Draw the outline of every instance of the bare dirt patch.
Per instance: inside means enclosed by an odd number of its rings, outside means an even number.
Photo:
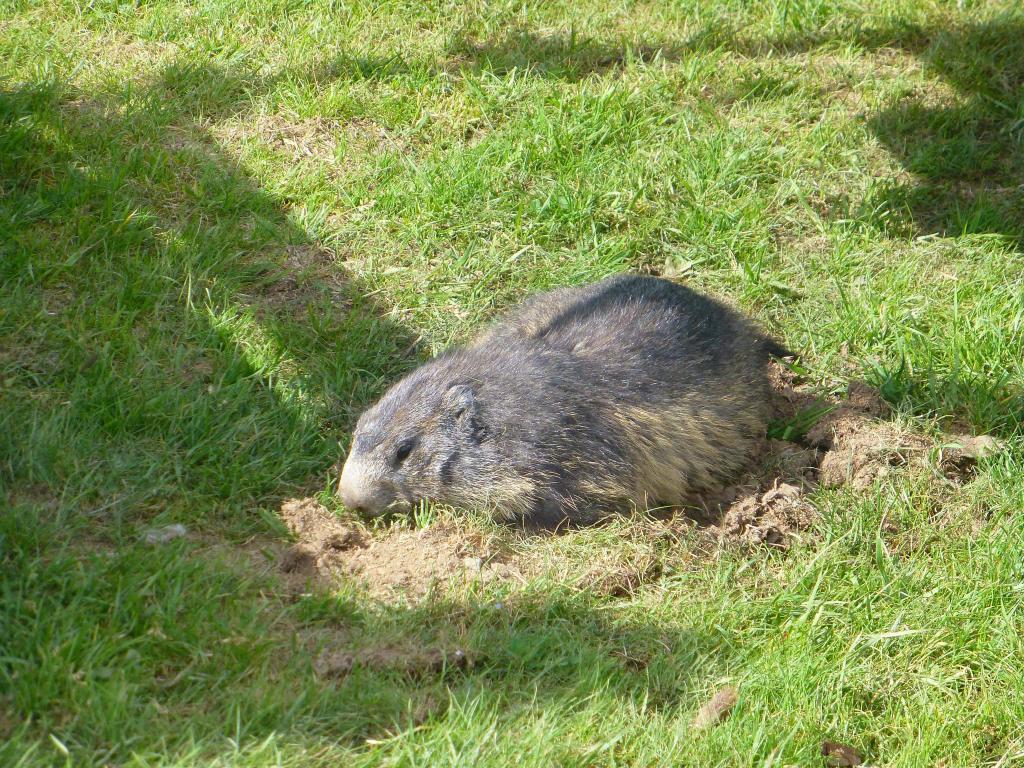
[[[243,121],[228,121],[212,127],[211,131],[215,137],[230,144],[234,144],[249,138],[257,138],[264,144],[297,162],[309,158],[332,162],[336,152],[339,138],[344,134],[342,124],[322,119],[291,120],[279,115],[262,115]]]
[[[623,562],[617,562],[608,567],[598,564],[587,569],[576,581],[576,587],[605,597],[620,598],[635,596],[642,587],[660,578],[663,573],[663,566],[655,554],[646,557],[634,558],[625,558]]]
[[[60,503],[60,499],[56,492],[48,485],[40,483],[35,483],[9,488],[6,497],[6,503],[10,509],[22,506],[35,507],[51,512],[57,509]]]
[[[516,578],[521,574],[518,566],[505,554],[497,551],[483,540],[475,540],[465,532],[441,523],[419,530],[393,529],[380,537],[373,537],[354,523],[345,522],[313,499],[286,501],[279,513],[299,541],[282,558],[280,566],[296,585],[310,582],[331,585],[346,577],[357,579],[370,595],[384,600],[398,596],[422,597],[438,586],[452,582],[481,581]]]
[[[257,317],[261,319],[268,313],[272,315],[288,314],[297,318],[307,311],[309,305],[319,299],[328,298],[333,306],[340,309],[347,308],[351,305],[345,287],[348,277],[344,268],[331,252],[316,243],[309,242],[285,246],[283,260],[259,295],[251,297],[256,305]]]

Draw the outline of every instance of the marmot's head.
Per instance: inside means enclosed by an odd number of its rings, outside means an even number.
[[[475,383],[455,375],[444,359],[439,359],[413,372],[393,386],[380,401],[362,415],[357,424],[350,449],[339,480],[338,491],[345,506],[362,514],[372,516],[408,507],[423,498],[463,505],[486,502],[490,489],[500,476],[500,461],[486,420],[487,408],[480,401]]]

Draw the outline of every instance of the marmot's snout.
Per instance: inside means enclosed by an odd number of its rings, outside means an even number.
[[[387,483],[375,478],[366,463],[353,452],[345,461],[338,484],[337,491],[345,507],[365,516],[372,517],[380,515],[396,504],[396,495]]]

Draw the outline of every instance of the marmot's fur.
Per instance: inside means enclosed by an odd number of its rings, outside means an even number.
[[[486,507],[501,515],[534,523],[587,522],[616,510],[685,504],[696,494],[729,480],[748,459],[753,442],[764,435],[768,406],[767,362],[786,351],[736,312],[683,286],[655,277],[620,275],[594,284],[539,294],[510,311],[468,345],[452,348],[404,377],[359,419],[338,488],[345,505],[371,515],[426,499],[466,508]]]

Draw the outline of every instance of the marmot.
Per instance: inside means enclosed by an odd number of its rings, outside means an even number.
[[[649,276],[621,275],[581,287],[558,289],[532,297],[503,316],[468,345],[451,348],[404,377],[359,419],[337,489],[345,506],[369,516],[427,499],[464,508],[486,508],[500,516],[535,524],[585,523],[631,507],[679,506],[730,479],[748,460],[752,446],[765,432],[769,399],[768,358],[790,354],[751,322],[719,302],[670,281]]]

